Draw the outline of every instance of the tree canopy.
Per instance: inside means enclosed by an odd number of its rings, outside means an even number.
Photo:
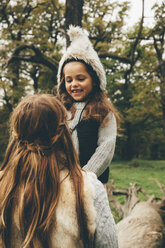
[[[1,0],[0,7],[0,67],[1,72],[0,85],[0,159],[2,159],[8,140],[8,124],[11,111],[23,96],[30,93],[41,92],[55,93],[56,77],[59,60],[69,42],[67,38],[66,31],[70,24],[81,26],[87,30],[91,41],[101,59],[106,71],[107,79],[107,94],[113,102],[121,115],[122,122],[120,136],[118,136],[115,157],[117,159],[131,159],[136,157],[152,159],[164,159],[165,139],[165,53],[165,3],[155,4],[153,7],[155,15],[155,22],[152,27],[144,26],[144,0],[141,2],[143,7],[140,20],[133,26],[129,29],[125,27],[125,22],[130,4],[128,0],[122,2],[106,0],[66,0],[65,2],[56,0]]]

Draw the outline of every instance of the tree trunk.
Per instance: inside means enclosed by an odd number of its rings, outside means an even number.
[[[82,22],[83,8],[84,0],[66,0],[65,18],[65,30],[67,30],[71,24],[75,26],[80,26],[80,27],[82,26]],[[69,43],[68,36],[67,38],[66,36],[67,45],[68,47]]]
[[[164,138],[165,141],[165,62],[162,62],[161,67],[160,65],[161,80],[160,88],[161,98],[162,109],[163,115],[163,124]]]

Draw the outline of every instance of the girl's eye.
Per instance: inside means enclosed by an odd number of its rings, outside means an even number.
[[[71,81],[73,80],[69,79],[64,80],[68,83],[73,82]]]
[[[82,81],[86,78],[79,78],[80,81]]]

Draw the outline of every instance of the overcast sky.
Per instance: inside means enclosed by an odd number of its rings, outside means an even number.
[[[131,2],[131,7],[130,12],[127,23],[128,26],[132,26],[138,21],[142,14],[142,0],[127,0]],[[144,4],[145,10],[144,12],[145,16],[145,20],[144,25],[151,26],[152,26],[154,20],[153,16],[153,11],[151,10],[152,6],[156,3],[161,3],[165,0],[145,0],[145,6]],[[59,0],[64,3],[65,3],[66,0]],[[123,2],[125,0],[118,0],[119,2]],[[118,1],[116,0],[109,0],[109,2],[114,1]]]
[[[131,0],[131,8],[128,20],[127,22],[129,26],[131,26],[138,21],[142,14],[142,0]],[[165,0],[145,0],[144,10],[145,20],[145,25],[152,25],[153,21],[154,21],[153,16],[153,11],[151,10],[152,6],[156,3],[161,3]],[[122,0],[118,0],[121,1],[122,3]]]

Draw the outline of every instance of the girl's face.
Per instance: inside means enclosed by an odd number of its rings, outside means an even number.
[[[64,75],[65,85],[66,90],[71,97],[76,101],[83,101],[91,92],[93,88],[93,84],[92,79],[90,75],[87,71],[85,64],[82,63],[77,61],[72,61],[74,62],[70,62],[65,65],[63,71]]]

